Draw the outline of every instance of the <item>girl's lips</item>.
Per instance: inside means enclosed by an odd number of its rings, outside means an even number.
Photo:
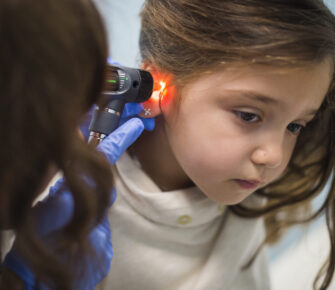
[[[244,189],[254,189],[258,187],[260,183],[260,181],[254,180],[244,180],[236,179],[235,181],[238,185]]]

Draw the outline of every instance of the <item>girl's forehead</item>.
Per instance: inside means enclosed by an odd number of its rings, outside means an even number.
[[[226,66],[218,66],[198,74],[187,83],[191,84],[202,83],[203,85],[206,81],[210,85],[211,82],[217,82],[218,84],[223,82],[236,81],[243,78],[269,78],[273,77],[278,78],[283,78],[294,75],[301,75],[301,77],[305,77],[309,75],[319,75],[320,73],[327,76],[327,79],[331,80],[334,72],[334,59],[328,57],[319,62],[308,62],[304,65],[296,66],[292,65],[278,66],[267,64],[254,64],[250,65],[246,64],[229,64]]]
[[[286,68],[261,65],[230,67],[223,69],[213,70],[200,76],[189,83],[181,90],[181,98],[186,98],[195,93],[199,94],[203,93],[208,95],[208,99],[212,96],[223,94],[228,94],[232,96],[244,95],[245,96],[268,96],[274,100],[287,99],[287,101],[294,99],[300,99],[302,103],[314,103],[316,107],[324,98],[328,90],[333,79],[333,63],[330,59],[326,59],[319,63],[309,63],[302,67],[288,67]]]

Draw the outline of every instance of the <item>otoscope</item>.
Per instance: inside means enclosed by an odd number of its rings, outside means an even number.
[[[102,94],[107,98],[106,105],[102,108],[97,107],[93,114],[93,116],[89,127],[90,133],[89,142],[98,145],[103,139],[117,128],[119,124],[124,107],[127,102],[145,102],[151,97],[153,89],[154,81],[152,76],[148,71],[120,66],[108,65],[107,70],[106,86]]]

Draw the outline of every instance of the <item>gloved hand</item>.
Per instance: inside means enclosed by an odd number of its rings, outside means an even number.
[[[154,129],[155,125],[155,119],[153,118],[142,118],[137,115],[143,111],[143,107],[141,103],[126,103],[121,117],[119,126],[120,126],[125,123],[125,122],[131,118],[136,117],[141,119],[143,123],[146,130],[151,131]],[[90,122],[92,118],[94,110],[95,110],[96,106],[94,105],[86,115],[81,125],[80,124],[80,129],[86,140],[89,136],[89,129]]]
[[[85,275],[82,275],[74,280],[74,289],[87,290],[93,290],[96,285],[108,274],[111,260],[113,256],[109,223],[106,215],[102,222],[92,230],[88,238],[99,259],[99,265],[95,265],[88,258],[90,257],[84,257],[79,266],[83,268]],[[33,208],[37,223],[37,231],[41,238],[64,227],[71,219],[73,214],[74,204],[72,195],[67,190],[60,190],[64,183],[62,178],[50,189],[50,193],[46,199],[40,202]],[[137,139],[144,129],[144,123],[138,118],[132,118],[126,122],[103,140],[99,145],[97,149],[104,153],[111,164],[114,164],[126,149]],[[24,281],[26,290],[30,290],[37,289],[34,275],[15,248],[15,244],[5,258],[4,265],[13,271]],[[111,198],[111,204],[116,196],[114,192]],[[48,289],[40,287],[39,289]]]
[[[142,121],[144,125],[145,130],[152,131],[154,130],[155,124],[155,119],[153,118],[144,118],[137,116],[143,111],[143,107],[142,103],[126,103],[122,116],[121,115],[120,125],[124,124],[126,121],[134,117],[140,118]]]

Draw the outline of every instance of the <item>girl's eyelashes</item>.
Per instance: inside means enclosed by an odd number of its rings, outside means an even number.
[[[291,133],[295,135],[299,135],[305,126],[302,125],[297,123],[290,123],[287,127],[287,128]]]
[[[254,123],[262,121],[262,119],[258,114],[244,111],[233,111],[236,116],[241,120],[246,123]],[[289,131],[294,135],[299,135],[301,132],[305,127],[304,125],[297,123],[290,123],[287,127],[288,131]]]
[[[261,121],[261,117],[257,114],[249,112],[239,111],[234,111],[234,114],[240,119],[245,122],[249,123],[253,123]]]

